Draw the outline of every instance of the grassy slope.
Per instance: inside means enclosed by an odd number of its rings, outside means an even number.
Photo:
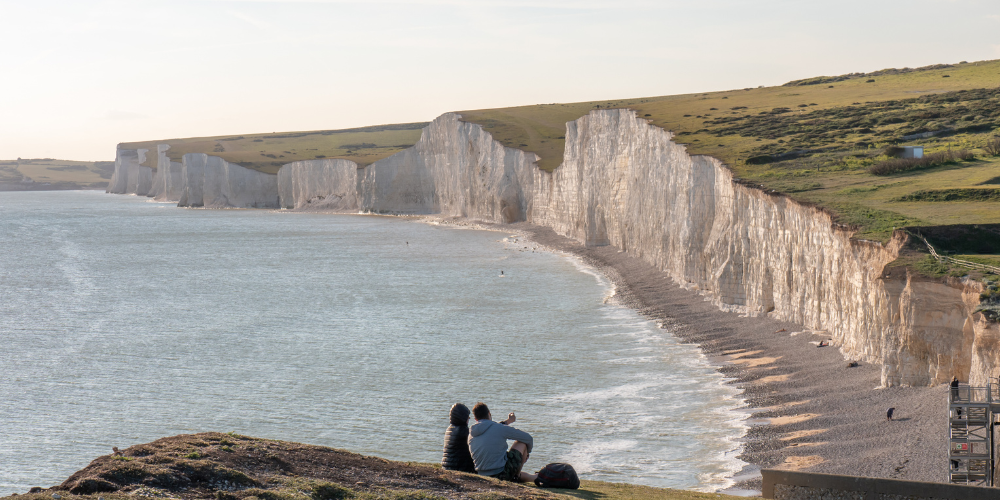
[[[866,83],[867,78],[856,78],[830,84],[788,87],[782,86],[669,96],[608,100],[563,104],[544,104],[497,109],[461,111],[464,120],[482,125],[505,145],[534,152],[542,157],[540,167],[550,171],[561,163],[565,124],[597,108],[624,108],[633,109],[659,127],[684,135],[678,142],[689,144],[689,153],[710,155],[719,158],[742,174],[743,163],[760,144],[755,139],[736,136],[716,137],[706,125],[709,118],[732,115],[751,115],[781,107],[797,108],[801,104],[806,104],[809,111],[845,106],[855,103],[909,98],[925,94],[976,88],[994,88],[1000,86],[1000,60],[958,65],[951,68],[873,77],[875,83]],[[765,144],[777,143],[778,139],[764,140]],[[732,107],[747,107],[736,111]]]
[[[750,500],[758,497],[747,497],[650,487],[637,485],[591,481],[583,481],[579,490],[544,490],[550,498],[598,500]],[[273,495],[275,500],[334,500],[335,498],[365,500],[445,500],[447,499],[421,490],[410,490],[397,493],[390,491],[380,494],[367,494],[353,491],[348,487],[330,498],[299,493],[295,496],[278,493]],[[126,500],[144,495],[125,494],[116,492],[110,493],[75,494],[59,491],[59,495],[66,500]],[[469,497],[481,500],[516,500],[531,497],[505,494],[494,494],[483,492]],[[45,492],[20,494],[12,497],[21,500],[52,500],[51,492]],[[160,492],[151,488],[138,491],[151,497]],[[233,495],[219,497],[221,498],[234,499]],[[301,483],[308,484],[308,480]]]
[[[898,201],[919,191],[983,189],[1000,189],[1000,184],[982,184],[987,180],[1000,177],[1000,160],[983,156],[980,149],[1000,124],[1000,90],[960,93],[969,89],[1000,89],[1000,61],[984,61],[902,72],[895,70],[832,78],[813,85],[791,85],[683,95],[525,106],[500,109],[461,111],[464,120],[481,125],[504,145],[538,153],[540,167],[551,171],[561,163],[564,145],[565,124],[595,109],[630,108],[653,124],[675,133],[677,142],[687,144],[690,154],[707,154],[721,159],[742,179],[828,209],[843,223],[859,228],[855,238],[885,241],[896,226],[1000,223],[1000,214],[995,199],[940,201],[944,197],[923,195],[921,200]],[[346,158],[365,166],[413,144],[419,137],[422,123],[333,131],[299,132],[181,139],[124,144],[131,148],[148,147],[167,141],[172,147],[168,154],[176,161],[187,152],[210,153],[251,168],[271,173],[287,162],[321,157]],[[979,150],[980,159],[887,176],[871,176],[865,168],[885,158],[880,152],[889,144],[924,145],[928,153],[949,148]],[[903,135],[935,129],[956,130],[943,136],[907,141],[901,139]],[[807,151],[792,158],[778,155],[795,151]]]
[[[73,183],[81,185],[106,184],[112,175],[114,162],[91,162],[45,159],[21,159],[0,161],[0,182],[19,182],[26,178],[41,183]]]
[[[129,149],[147,148],[154,152],[157,144],[170,144],[171,148],[167,153],[172,160],[179,162],[185,153],[208,153],[249,168],[275,174],[280,166],[290,162],[320,158],[340,158],[350,160],[364,166],[392,155],[415,144],[427,123],[412,123],[327,131],[289,132],[178,139],[125,143],[120,146]],[[156,154],[150,154],[144,165],[155,168]]]
[[[17,496],[20,500],[52,500],[54,492],[67,500],[97,500],[100,496],[110,500],[144,497],[190,500],[333,500],[346,499],[369,500],[444,500],[458,498],[485,500],[552,500],[576,498],[611,500],[701,500],[711,498],[740,498],[730,496],[623,484],[585,481],[577,491],[540,489],[532,485],[519,485],[477,475],[443,470],[439,464],[392,461],[325,447],[242,436],[232,433],[202,433],[164,438],[97,458],[57,487]]]
[[[582,481],[580,490],[561,492],[569,497],[590,500],[722,500],[729,499],[733,500],[747,498],[713,493],[705,493],[682,490],[658,488],[628,484],[593,481]]]
[[[689,153],[711,155],[724,161],[738,176],[803,201],[814,202],[834,212],[843,223],[859,226],[858,238],[886,241],[894,226],[930,224],[977,223],[1000,223],[1000,213],[995,202],[896,202],[890,201],[912,192],[940,187],[971,187],[1000,174],[1000,164],[995,160],[981,160],[884,177],[870,175],[863,169],[878,159],[882,146],[896,141],[910,123],[896,123],[873,127],[865,134],[858,128],[832,130],[820,137],[810,138],[794,133],[797,118],[813,120],[799,130],[823,130],[814,123],[831,121],[843,110],[856,115],[869,115],[878,103],[969,89],[1000,87],[1000,61],[990,61],[898,74],[882,74],[813,85],[770,87],[695,94],[563,104],[552,104],[460,112],[465,120],[480,124],[505,145],[535,152],[541,157],[540,167],[552,171],[561,161],[566,123],[597,108],[631,108],[655,125],[678,134],[675,140],[688,145]],[[970,132],[903,143],[925,145],[928,152],[951,147],[980,148],[989,132]],[[806,157],[763,164],[748,164],[746,159],[803,149],[815,150]],[[926,104],[917,102],[878,107],[890,110],[958,106],[965,103]],[[997,117],[976,117],[974,122],[1000,126]],[[783,118],[782,127],[767,129],[772,124],[760,116]],[[956,129],[962,124],[943,121],[931,125]],[[790,109],[771,116],[776,107]],[[984,100],[995,108],[998,98]],[[733,131],[734,126],[744,125],[743,130]]]

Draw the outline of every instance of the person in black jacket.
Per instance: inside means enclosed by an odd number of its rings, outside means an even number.
[[[469,429],[468,423],[471,412],[464,404],[457,403],[450,409],[450,424],[445,433],[442,466],[445,469],[465,472],[476,473],[474,464],[468,443]]]

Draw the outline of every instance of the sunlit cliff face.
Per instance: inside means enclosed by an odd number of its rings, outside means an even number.
[[[895,259],[907,236],[900,232],[886,245],[851,240],[851,232],[835,228],[829,216],[814,208],[734,182],[730,171],[715,158],[688,155],[684,146],[672,142],[672,133],[650,125],[630,110],[598,110],[568,124],[563,164],[551,173],[536,169],[534,154],[503,146],[477,125],[463,122],[454,114],[443,115],[428,126],[415,146],[362,169],[346,160],[314,160],[285,165],[276,176],[253,171],[208,155],[185,154],[179,181],[173,164],[158,169],[156,179],[140,170],[140,151],[120,150],[110,192],[140,192],[145,185],[179,185],[180,206],[317,208],[384,213],[437,214],[503,223],[527,220],[592,246],[611,245],[649,263],[671,276],[679,285],[698,291],[723,310],[749,315],[767,315],[827,332],[846,357],[882,365],[882,385],[932,385],[949,381],[954,376],[977,383],[1000,374],[997,327],[975,312],[979,290],[977,284],[924,279],[901,270],[884,276],[884,267]]]

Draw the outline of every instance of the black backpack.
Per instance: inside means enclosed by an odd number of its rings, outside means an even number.
[[[575,470],[571,465],[563,463],[552,463],[539,470],[535,482],[537,486],[545,488],[555,488],[578,489],[580,485],[580,480]]]

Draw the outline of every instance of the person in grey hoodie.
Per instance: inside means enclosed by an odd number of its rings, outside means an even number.
[[[476,423],[470,427],[468,442],[477,474],[514,482],[534,482],[536,475],[521,471],[531,451],[533,442],[532,437],[527,433],[509,426],[516,421],[516,417],[512,411],[506,420],[497,423],[492,420],[492,416],[486,404],[479,402],[472,409]],[[507,440],[515,440],[508,450]]]

